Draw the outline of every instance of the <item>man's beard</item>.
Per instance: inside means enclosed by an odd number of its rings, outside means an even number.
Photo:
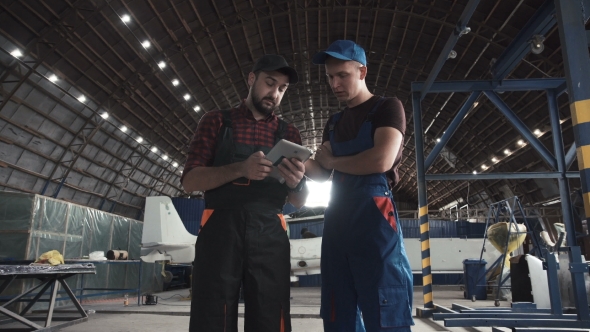
[[[273,99],[265,97],[261,98],[259,98],[256,94],[252,94],[252,103],[256,110],[263,115],[266,115],[270,114],[278,108],[278,105],[276,105]],[[273,103],[273,106],[268,107],[263,104],[264,99],[268,100]]]

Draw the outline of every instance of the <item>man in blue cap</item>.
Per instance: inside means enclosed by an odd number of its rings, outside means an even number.
[[[322,143],[316,152],[315,159],[305,163],[306,175],[317,180],[328,179],[333,170],[333,177],[330,204],[326,210],[321,255],[322,295],[321,312],[325,331],[410,331],[410,326],[414,325],[411,312],[413,287],[411,268],[405,251],[392,191],[399,178],[397,170],[401,160],[405,129],[405,112],[399,99],[373,95],[368,89],[365,80],[367,73],[367,63],[364,49],[352,41],[338,40],[330,45],[326,51],[320,52],[313,57],[313,64],[324,64],[329,84],[338,101],[346,104],[344,110],[331,116],[324,129]]]

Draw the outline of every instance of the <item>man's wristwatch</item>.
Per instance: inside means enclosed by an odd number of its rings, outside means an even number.
[[[301,191],[305,185],[306,181],[306,178],[305,175],[297,185],[295,188],[289,188],[287,185],[288,191],[288,192],[292,193],[296,193],[301,192]]]

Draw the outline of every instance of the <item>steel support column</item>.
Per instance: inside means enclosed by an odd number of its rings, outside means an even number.
[[[587,44],[579,41],[585,39],[586,35],[582,7],[582,1],[564,0],[555,0],[556,13],[567,85],[571,112],[574,129],[574,135],[577,151],[585,213],[586,218],[590,218],[590,76],[590,60]],[[581,264],[581,256],[575,252],[578,251],[573,223],[566,223],[567,239],[570,250],[569,255],[572,268],[572,283],[579,320],[590,321],[590,317],[583,274],[575,273],[576,267]]]
[[[432,290],[432,277],[430,255],[429,229],[427,193],[424,159],[424,143],[421,108],[421,96],[420,92],[412,92],[412,98],[414,129],[417,173],[418,195],[420,227],[421,254],[422,262],[423,294],[424,309],[434,309]]]

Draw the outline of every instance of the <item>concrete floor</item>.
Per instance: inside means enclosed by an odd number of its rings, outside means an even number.
[[[85,310],[93,310],[96,312],[89,315],[89,321],[59,329],[64,332],[96,332],[111,331],[115,332],[188,331],[190,302],[183,298],[189,295],[188,289],[180,289],[157,294],[159,304],[138,306],[131,301],[131,305],[126,308],[123,304],[123,299],[118,299],[99,302],[82,303]],[[301,331],[310,332],[323,331],[322,321],[319,317],[320,293],[320,288],[292,288],[291,314],[292,318],[292,330],[296,332]],[[452,303],[457,303],[472,307],[494,307],[494,300],[489,300],[472,302],[463,298],[463,292],[459,286],[435,286],[433,293],[435,304],[450,307]],[[418,332],[447,331],[492,332],[491,328],[482,327],[458,328],[445,328],[443,322],[415,317],[415,325],[412,330]],[[414,287],[414,306],[422,308],[423,304],[421,287]],[[240,317],[238,323],[239,331],[243,331],[244,319]],[[509,307],[509,302],[501,301],[501,307]],[[67,311],[71,308],[61,308],[55,312]],[[0,331],[8,326],[0,324]],[[243,305],[240,305],[240,313],[243,313]]]

